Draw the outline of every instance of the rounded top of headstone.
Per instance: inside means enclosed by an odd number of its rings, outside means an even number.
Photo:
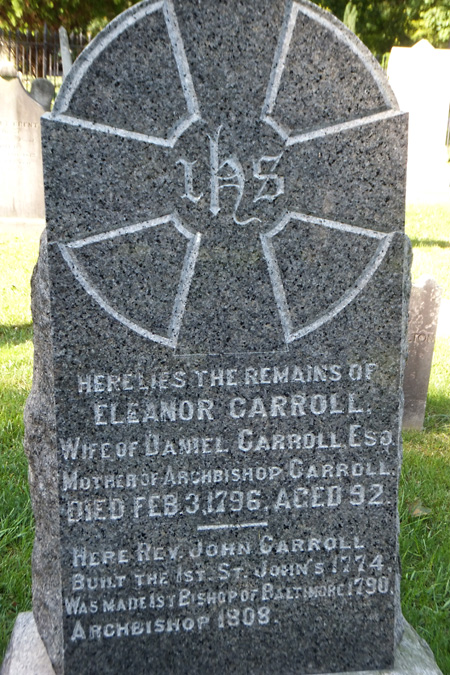
[[[16,69],[13,64],[9,61],[5,59],[0,61],[0,77],[7,79],[13,79],[18,77],[18,73]]]
[[[282,139],[321,126],[345,122],[375,112],[397,108],[396,100],[376,59],[351,31],[328,12],[305,0],[291,2],[263,0],[257,3],[245,3],[235,0],[226,5],[211,1],[203,2],[200,11],[196,0],[164,0],[157,2],[145,0],[124,12],[113,21],[84,49],[62,86],[53,111],[136,134],[145,134],[157,144],[173,146],[191,125],[210,116],[207,109],[214,108],[214,122],[222,110],[222,120],[231,115],[253,116],[253,108],[258,118],[276,129]],[[194,41],[198,37],[196,53],[188,44]]]
[[[144,0],[117,17],[80,55],[63,84],[51,114],[43,119],[54,137],[86,149],[88,173],[70,169],[72,157],[67,158],[66,169],[81,210],[70,233],[59,214],[54,238],[78,249],[74,256],[83,257],[85,245],[108,249],[135,236],[173,252],[174,267],[152,268],[154,297],[137,311],[134,299],[141,296],[141,276],[136,276],[136,286],[125,294],[121,282],[107,288],[88,261],[85,283],[110,310],[124,325],[158,344],[193,354],[234,349],[242,351],[277,349],[317,330],[355,299],[376,271],[390,245],[386,235],[402,227],[404,122],[385,75],[367,48],[336,18],[306,0],[229,0],[217,3],[212,0]],[[287,301],[288,269],[304,304],[297,317],[292,317]],[[290,254],[296,249],[329,251],[327,264],[307,255],[298,269]],[[124,257],[125,278],[132,280],[142,265],[138,248]],[[212,287],[222,309],[213,322],[207,309]],[[321,301],[296,282],[316,277]],[[93,198],[103,190],[105,165],[112,176],[107,201]],[[331,260],[336,271],[332,287],[320,281]],[[350,276],[341,260],[352,261]],[[208,339],[204,338],[201,325],[208,324]],[[167,279],[180,281],[167,289]]]
[[[36,78],[32,83],[30,95],[37,102],[47,111],[50,111],[51,107],[51,103],[55,91],[55,87],[49,80],[42,78]]]

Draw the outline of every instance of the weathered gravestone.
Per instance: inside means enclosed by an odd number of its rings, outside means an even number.
[[[59,29],[59,39],[60,43],[61,57],[63,69],[63,79],[66,77],[72,66],[72,57],[70,49],[69,39],[67,31],[62,25]]]
[[[44,218],[44,196],[40,131],[40,118],[45,109],[28,95],[10,64],[3,62],[0,67],[0,218],[27,219]]]
[[[404,396],[403,429],[423,429],[429,381],[430,377],[439,312],[441,292],[439,287],[434,279],[425,277],[412,287],[409,309],[408,336],[408,357],[406,363],[404,377]]]
[[[36,78],[32,83],[30,94],[31,97],[35,100],[43,107],[45,111],[51,111],[51,103],[55,92],[55,88],[52,82],[44,78]]]
[[[33,612],[57,672],[88,674],[134,672],[317,673],[388,668],[402,629],[398,592],[397,499],[404,329],[407,310],[409,249],[403,233],[406,123],[378,65],[361,43],[337,20],[308,2],[192,2],[143,2],[121,15],[87,47],[66,78],[51,115],[44,116],[43,126],[51,316],[46,311],[46,258],[42,252],[35,293],[37,356],[34,389],[28,407],[28,449],[37,522]],[[50,410],[54,391],[56,428]],[[57,487],[52,467],[59,463]]]

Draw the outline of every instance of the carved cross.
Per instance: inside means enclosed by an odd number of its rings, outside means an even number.
[[[320,123],[317,128],[302,131],[290,128],[284,119],[278,103],[293,45],[297,21],[300,14],[320,23],[345,47],[358,54],[358,46],[334,24],[307,7],[291,1],[281,30],[262,107],[255,106],[253,118],[244,120],[228,119],[212,120],[203,114],[202,100],[197,95],[173,3],[169,0],[143,4],[138,11],[129,11],[127,20],[113,21],[107,40],[92,43],[63,90],[49,119],[56,124],[87,130],[100,136],[130,140],[149,147],[157,158],[156,164],[166,167],[166,175],[153,177],[149,202],[150,218],[129,224],[111,222],[111,227],[89,236],[57,243],[61,253],[78,282],[106,313],[144,338],[173,349],[177,347],[191,302],[193,307],[186,331],[195,331],[198,337],[194,342],[201,343],[201,331],[208,331],[205,294],[216,290],[201,285],[202,264],[211,272],[217,264],[217,303],[231,304],[244,285],[245,306],[234,312],[246,326],[214,324],[214,330],[222,335],[197,349],[227,349],[227,336],[234,332],[249,332],[252,320],[260,337],[242,340],[243,351],[257,350],[270,334],[274,349],[288,345],[327,324],[361,293],[382,262],[390,245],[393,234],[308,213],[296,200],[299,194],[292,178],[302,161],[303,148],[312,141],[332,137],[381,122],[399,114],[392,101],[384,97],[383,108],[354,118]],[[153,135],[103,122],[81,119],[70,111],[72,98],[92,64],[130,28],[151,15],[162,19],[184,101],[185,113],[165,130]],[[171,233],[180,251],[184,248],[176,284],[165,324],[148,317],[144,320],[132,316],[118,304],[89,268],[89,250],[110,247],[133,237],[146,235],[153,237],[151,245],[156,261],[162,253],[157,250],[157,233]],[[361,253],[355,273],[345,288],[316,290],[318,307],[294,308],[298,303],[295,296],[302,293],[297,284],[303,270],[295,260],[301,252],[309,265],[322,265],[315,242],[325,242],[329,249],[342,244]],[[223,233],[231,227],[235,238],[233,244]],[[194,298],[203,297],[201,311],[196,311]],[[374,70],[371,74],[376,84],[379,74]],[[230,342],[230,351],[236,350],[236,345]],[[218,265],[222,254],[224,265]]]

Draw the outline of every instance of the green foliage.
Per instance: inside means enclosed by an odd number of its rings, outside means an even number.
[[[315,0],[316,4],[332,12],[360,37],[373,53],[380,57],[395,45],[408,46],[423,38],[427,39],[436,47],[447,47],[450,39],[450,0]],[[94,34],[104,27],[107,22],[135,3],[133,0],[49,0],[45,2],[38,0],[1,0],[0,5],[0,27],[8,29],[41,29],[46,22],[50,29],[56,29],[63,24],[68,31],[74,29],[89,30]]]
[[[41,29],[45,22],[50,29],[57,29],[62,25],[69,31],[73,29],[87,30],[91,23],[98,24],[100,28],[124,10],[133,4],[132,0],[50,0],[46,2],[39,0],[3,0],[0,4],[0,27],[8,29]]]
[[[345,8],[343,19],[344,24],[351,30],[355,33],[357,29],[356,27],[358,16],[358,9],[356,5],[352,2],[348,2]]]
[[[421,6],[416,11],[411,13],[410,30],[410,35],[411,39],[414,43],[424,38],[428,40],[433,46],[443,48],[448,48],[450,40],[450,0],[444,0],[440,3],[429,1],[421,2]]]
[[[365,0],[351,0],[351,2],[342,2],[342,0],[326,0],[316,3],[329,9],[360,37],[373,53],[380,56],[391,49],[392,45],[409,44],[407,33],[407,5],[413,0],[376,0],[372,2]]]
[[[380,56],[389,51],[394,46],[409,46],[423,38],[427,39],[434,47],[448,47],[450,38],[450,0],[375,0],[371,1],[363,0],[316,0],[316,4],[332,12],[360,37],[373,53]]]
[[[348,0],[311,0],[316,4],[325,9],[333,13],[335,16],[341,20],[343,19],[347,5],[353,3],[349,3]]]

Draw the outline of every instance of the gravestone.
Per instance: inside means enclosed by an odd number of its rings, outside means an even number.
[[[448,74],[450,70],[450,49],[436,49],[424,38],[412,47],[393,47],[390,54],[387,72],[390,84],[402,110],[409,113],[408,152],[408,201],[419,201],[427,195],[433,195],[450,197],[449,183],[450,179],[447,163],[446,134],[449,115],[450,97],[450,84]]]
[[[51,111],[51,103],[55,92],[55,88],[53,84],[48,80],[44,78],[36,78],[32,83],[30,94],[31,97],[35,100],[43,107],[45,111]]]
[[[408,357],[406,363],[404,377],[404,397],[403,428],[422,430],[424,421],[426,404],[439,312],[441,291],[435,280],[431,278],[425,277],[412,286],[409,310],[408,339]]]
[[[64,82],[51,114],[43,116],[43,131],[48,245],[43,247],[35,279],[34,304],[36,347],[35,381],[27,409],[27,440],[37,532],[34,556],[34,617],[57,673],[186,672],[326,673],[390,668],[403,628],[398,596],[397,489],[400,456],[401,392],[408,293],[409,246],[403,234],[406,123],[376,61],[359,41],[332,16],[308,2],[166,1],[137,4],[115,20],[84,50]]]
[[[59,36],[61,55],[63,70],[63,78],[64,80],[72,66],[72,57],[70,49],[69,39],[67,31],[62,25],[59,29]]]
[[[42,169],[42,158],[40,132],[40,118],[45,109],[31,98],[22,85],[15,71],[11,71],[11,64],[5,64],[0,71],[0,218],[29,219],[44,218],[44,193]]]
[[[0,675],[55,675],[46,650],[41,638],[38,633],[32,612],[25,612],[18,615],[6,654],[0,670]]]

